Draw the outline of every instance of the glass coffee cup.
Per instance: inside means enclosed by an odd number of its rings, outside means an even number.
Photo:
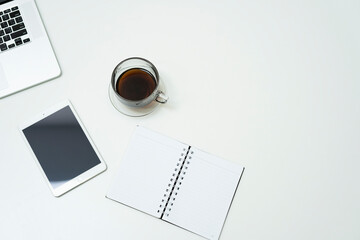
[[[143,58],[137,57],[131,57],[120,62],[114,69],[111,77],[111,81],[109,89],[109,96],[112,103],[117,110],[126,115],[133,116],[141,116],[146,115],[153,111],[158,106],[167,102],[168,98],[164,92],[164,86],[160,82],[159,74],[155,66],[149,61]]]

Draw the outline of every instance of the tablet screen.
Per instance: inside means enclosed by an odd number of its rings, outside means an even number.
[[[49,181],[54,189],[72,179],[101,163],[101,162],[80,125],[69,106],[67,106],[22,130],[24,134],[39,162]]]

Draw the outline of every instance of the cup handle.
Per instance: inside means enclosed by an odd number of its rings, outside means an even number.
[[[155,100],[158,102],[163,104],[167,102],[169,97],[165,95],[162,91],[159,91]]]

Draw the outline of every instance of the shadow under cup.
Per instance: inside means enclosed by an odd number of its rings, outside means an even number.
[[[137,57],[133,57],[124,60],[117,65],[112,73],[110,91],[112,91],[112,95],[121,103],[129,107],[143,107],[155,101],[159,103],[166,103],[168,97],[159,89],[160,81],[158,72],[155,66],[149,61],[145,59]]]

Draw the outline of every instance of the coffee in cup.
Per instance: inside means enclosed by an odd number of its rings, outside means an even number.
[[[129,100],[136,101],[144,99],[151,95],[154,91],[156,87],[155,77],[150,73],[144,69],[140,68],[134,68],[128,70],[121,74],[116,83],[116,90],[118,94],[124,98]]]
[[[124,111],[128,111],[129,109],[124,109],[123,104],[130,109],[131,112],[149,112],[156,103],[167,103],[168,98],[160,87],[160,81],[159,74],[155,66],[149,61],[143,58],[137,57],[133,57],[124,60],[116,66],[112,74],[109,91],[110,99],[114,106],[117,109],[124,114],[132,116],[132,114],[124,113]],[[139,116],[139,115],[133,114]]]

